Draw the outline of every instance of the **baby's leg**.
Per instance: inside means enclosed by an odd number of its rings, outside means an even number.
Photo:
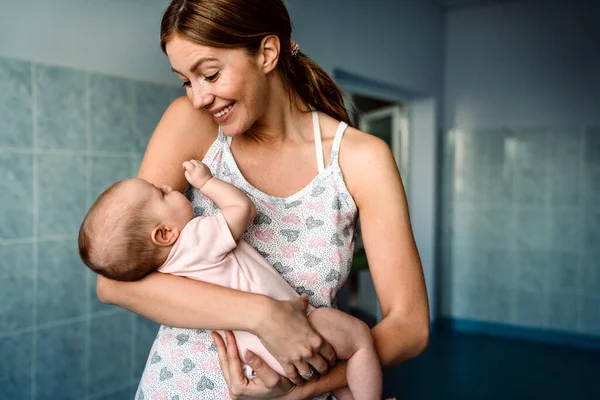
[[[347,391],[337,391],[333,394],[339,399],[344,400],[353,398],[360,400],[380,400],[382,395],[382,374],[381,367],[372,338],[370,330],[366,324],[355,318],[336,309],[323,307],[313,311],[308,318],[313,326],[332,346],[336,352],[338,358],[347,360],[347,379],[351,394]]]

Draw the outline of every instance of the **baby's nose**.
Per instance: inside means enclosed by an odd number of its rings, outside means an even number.
[[[162,188],[163,190],[167,192],[171,192],[172,190],[172,188],[171,187],[167,185],[163,185]]]

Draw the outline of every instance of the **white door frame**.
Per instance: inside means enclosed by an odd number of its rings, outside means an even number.
[[[362,113],[360,117],[359,126],[359,130],[369,133],[369,122],[390,116],[392,122],[391,143],[391,149],[404,182],[407,186],[409,159],[409,139],[408,118],[406,108],[402,105],[396,104],[394,105],[378,109],[368,112]]]

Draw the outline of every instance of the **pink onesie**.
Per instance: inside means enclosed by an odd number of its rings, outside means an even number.
[[[212,216],[193,218],[184,228],[165,262],[157,271],[182,276],[239,290],[265,295],[278,300],[287,300],[299,297],[297,293],[266,260],[242,239],[236,243],[223,215],[219,213]],[[240,356],[243,361],[246,349],[250,349],[281,375],[286,375],[279,363],[266,349],[255,335],[244,331],[234,331]],[[309,313],[315,308],[309,305]],[[223,332],[218,332],[223,336]]]

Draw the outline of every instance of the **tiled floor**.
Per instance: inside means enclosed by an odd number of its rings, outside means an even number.
[[[429,349],[418,358],[386,372],[384,380],[384,396],[395,396],[399,400],[417,399],[421,400],[480,399],[566,399],[571,400],[600,399],[600,351],[584,350],[482,336],[447,333],[432,333]]]

